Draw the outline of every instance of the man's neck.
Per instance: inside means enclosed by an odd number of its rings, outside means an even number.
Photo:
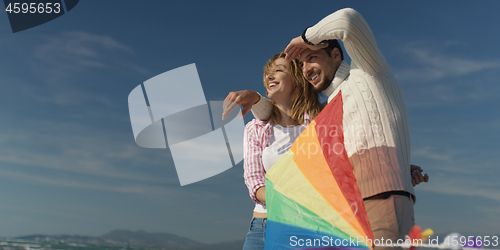
[[[348,63],[344,60],[344,62],[343,60],[335,73],[334,77],[330,84],[324,91],[327,96],[331,96],[335,91],[338,86],[346,79],[350,72],[350,67]]]

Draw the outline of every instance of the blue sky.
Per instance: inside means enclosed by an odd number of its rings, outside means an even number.
[[[133,88],[150,78],[172,69],[192,63],[196,64],[207,100],[222,100],[230,90],[251,89],[264,93],[261,69],[269,57],[285,48],[290,39],[301,34],[304,29],[339,8],[352,7],[359,11],[371,26],[378,44],[392,68],[403,90],[408,111],[412,144],[412,163],[420,165],[430,176],[431,182],[417,186],[416,224],[439,232],[458,232],[464,235],[494,235],[500,233],[500,183],[496,180],[500,173],[499,163],[500,119],[500,65],[498,1],[350,1],[316,1],[306,4],[302,1],[255,1],[244,3],[229,1],[151,1],[84,0],[68,13],[50,22],[28,30],[12,34],[6,12],[0,11],[0,115],[0,236],[8,237],[39,233],[101,235],[115,229],[123,229],[173,233],[206,243],[245,238],[253,206],[243,181],[242,163],[219,175],[181,188],[168,150],[141,148],[135,143],[129,118],[127,98]]]

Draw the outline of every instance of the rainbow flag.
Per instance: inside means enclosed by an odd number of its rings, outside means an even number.
[[[343,111],[342,96],[340,91],[336,96],[311,123],[296,140],[290,149],[266,174],[266,193],[267,219],[265,241],[265,249],[335,249],[340,248],[347,249],[370,249],[373,236],[360,192],[353,173],[353,167],[349,160],[345,148],[342,127]]]

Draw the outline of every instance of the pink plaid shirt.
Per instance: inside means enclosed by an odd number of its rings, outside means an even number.
[[[249,191],[250,196],[255,203],[265,205],[256,199],[256,191],[261,187],[265,186],[265,177],[266,171],[265,171],[262,159],[262,151],[268,146],[270,137],[273,132],[271,121],[266,121],[254,119],[246,125],[244,135],[244,179]],[[304,125],[308,126],[311,120],[306,112],[304,115]]]

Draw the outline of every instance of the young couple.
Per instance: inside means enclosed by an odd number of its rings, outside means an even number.
[[[428,181],[428,175],[423,176],[421,167],[410,165],[410,144],[406,111],[401,90],[383,56],[379,50],[369,26],[360,14],[352,9],[342,9],[326,17],[315,25],[306,29],[302,35],[291,40],[284,52],[276,55],[266,64],[264,71],[264,83],[269,100],[252,91],[246,90],[230,93],[225,101],[224,114],[228,113],[238,105],[243,105],[243,115],[251,109],[256,118],[245,127],[244,155],[245,181],[248,187],[250,195],[256,204],[250,229],[244,244],[244,249],[263,249],[266,219],[264,174],[287,150],[300,133],[319,112],[321,107],[316,94],[323,90],[329,97],[329,101],[340,92],[342,96],[344,115],[343,120],[345,148],[354,168],[354,172],[364,203],[375,239],[390,239],[394,242],[404,237],[414,224],[413,205],[415,198],[413,185]],[[343,52],[336,39],[341,39],[351,60],[350,66],[343,59]]]

